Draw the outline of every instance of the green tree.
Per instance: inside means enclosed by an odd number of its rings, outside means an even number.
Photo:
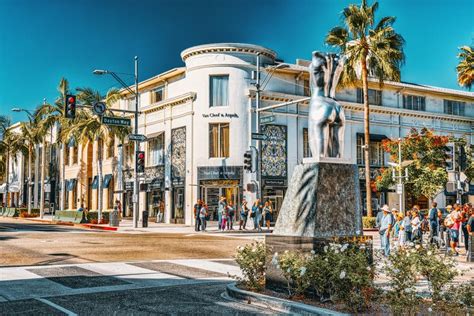
[[[458,81],[459,85],[467,88],[470,90],[474,81],[474,48],[471,46],[464,46],[460,48],[461,52],[458,54],[459,62],[458,66],[456,67],[458,75]]]
[[[432,131],[424,128],[419,131],[413,128],[406,137],[401,139],[402,161],[410,160],[414,161],[406,167],[408,170],[408,179],[403,181],[407,190],[412,196],[417,197],[424,196],[431,199],[444,188],[448,179],[446,168],[446,146],[450,139],[448,136],[442,136],[434,135]],[[394,170],[398,176],[398,167],[392,167],[383,170],[376,180],[376,185],[378,190],[387,189],[395,184],[392,174]],[[399,163],[399,140],[384,140],[383,147],[386,152],[390,154],[391,161]]]
[[[34,152],[33,150],[36,145],[41,141],[40,135],[40,131],[36,122],[34,120],[27,122],[22,122],[20,125],[21,132],[21,136],[27,148],[28,164],[28,198],[28,214],[31,214],[31,200],[33,195],[32,174],[32,160],[34,156]]]
[[[392,25],[395,21],[395,17],[390,16],[382,18],[374,27],[375,13],[378,7],[378,2],[374,2],[370,7],[365,0],[359,6],[352,4],[345,8],[342,13],[344,26],[335,27],[329,32],[326,38],[326,43],[337,47],[346,60],[340,82],[342,86],[355,86],[362,80],[364,110],[364,153],[366,188],[367,215],[372,217],[369,152],[370,146],[370,112],[368,94],[368,80],[369,72],[378,78],[381,84],[385,80],[400,81],[400,68],[405,58],[403,50],[404,40],[402,36],[396,33]]]
[[[80,119],[74,124],[70,124],[65,130],[63,137],[63,141],[72,137],[84,146],[89,143],[98,142],[97,168],[98,172],[98,221],[102,222],[102,184],[103,178],[102,165],[104,146],[104,142],[113,137],[122,139],[130,133],[130,128],[121,126],[109,126],[102,123],[100,117],[96,116],[89,109],[85,109],[75,113],[79,113]],[[112,105],[121,97],[118,89],[110,89],[105,96],[90,88],[78,88],[77,98],[82,104],[89,105],[103,100],[106,104],[108,109],[105,114],[108,116],[114,116],[113,112],[109,110]]]

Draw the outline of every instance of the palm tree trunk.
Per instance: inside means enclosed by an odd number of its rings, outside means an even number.
[[[370,113],[368,93],[368,79],[366,59],[364,55],[361,62],[363,90],[364,100],[364,151],[365,173],[366,195],[366,200],[367,216],[372,217],[373,215],[371,201],[371,189],[370,166]]]
[[[32,194],[32,169],[32,146],[30,143],[28,146],[28,196],[27,200],[28,206],[28,214],[31,214],[31,210]]]
[[[42,150],[41,157],[41,173],[40,192],[40,218],[43,218],[44,214],[44,196],[45,192],[44,187],[45,175],[46,155],[46,142],[43,138]]]
[[[4,197],[4,203],[5,207],[8,207],[8,201],[9,181],[9,159],[10,155],[9,152],[9,148],[7,148],[6,161],[6,167],[5,174],[6,179],[5,184],[6,182]]]
[[[102,141],[99,141],[98,147],[98,161],[97,159],[98,165],[98,223],[100,224],[102,221],[102,170],[102,156],[103,146],[101,145]]]
[[[61,201],[60,210],[63,211],[64,211],[65,207],[65,199],[67,192],[66,193],[65,176],[65,166],[66,168],[65,160],[65,156],[64,158],[65,152],[65,148],[66,144],[64,143],[62,144],[61,145],[61,167],[62,165],[61,172],[62,170],[61,177]]]

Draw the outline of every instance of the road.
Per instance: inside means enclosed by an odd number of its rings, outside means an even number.
[[[250,241],[253,237],[236,238],[217,234],[181,233],[161,233],[133,234],[87,230],[70,226],[51,225],[22,220],[0,218],[0,315],[131,315],[166,314],[247,315],[276,314],[272,311],[233,301],[223,296],[227,284],[234,281],[227,274],[240,275],[239,269],[232,258],[236,247]]]

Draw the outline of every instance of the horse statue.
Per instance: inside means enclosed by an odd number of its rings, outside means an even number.
[[[323,53],[316,51],[312,53],[312,60],[309,66],[310,78],[311,98],[309,108],[309,144],[313,157],[319,159],[319,157],[336,157],[340,158],[343,156],[344,140],[345,118],[343,108],[335,99],[336,88],[341,75],[345,59],[340,57],[336,54]]]

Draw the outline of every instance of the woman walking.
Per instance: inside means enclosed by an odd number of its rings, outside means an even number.
[[[244,230],[246,229],[246,225],[249,211],[249,209],[247,205],[247,201],[245,200],[243,200],[240,212],[240,219],[239,226],[239,230],[242,230],[242,226]]]
[[[227,229],[229,230],[233,230],[233,225],[235,213],[235,210],[233,206],[233,202],[231,201],[229,201],[227,208]]]
[[[271,229],[270,228],[270,224],[272,219],[272,213],[273,211],[269,201],[266,201],[263,210],[264,218],[267,230]]]
[[[221,228],[220,228],[223,232],[226,229],[228,217],[228,207],[227,205],[222,209],[221,218]]]
[[[252,207],[252,216],[254,220],[254,229],[261,231],[261,227],[260,223],[261,219],[261,206],[260,201],[261,200],[257,199]]]

